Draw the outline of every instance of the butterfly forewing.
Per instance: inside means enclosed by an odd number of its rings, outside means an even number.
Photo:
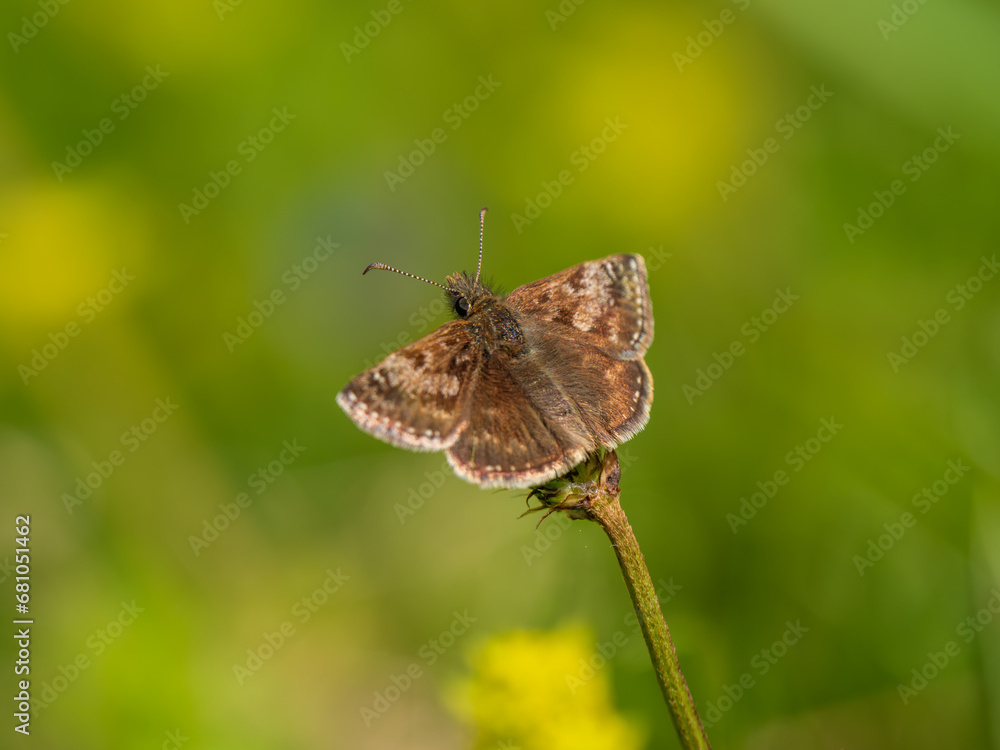
[[[516,289],[507,297],[507,303],[516,311],[527,326],[572,338],[576,342],[589,345],[620,359],[641,358],[653,340],[653,321],[644,261],[640,255],[622,254],[583,263]]]
[[[441,450],[452,444],[467,423],[468,404],[476,383],[482,351],[462,321],[451,321],[425,337],[390,354],[379,364],[353,379],[337,396],[338,403],[359,427],[381,439],[401,447],[418,450]]]

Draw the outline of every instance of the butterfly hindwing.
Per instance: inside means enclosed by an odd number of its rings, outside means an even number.
[[[515,363],[500,354],[483,360],[475,392],[469,406],[469,427],[448,450],[448,458],[458,475],[483,486],[526,487],[541,483],[560,475],[581,461],[593,446],[573,407],[568,404],[558,405],[559,395],[553,391],[547,395],[537,380],[529,382],[514,375],[531,363]]]

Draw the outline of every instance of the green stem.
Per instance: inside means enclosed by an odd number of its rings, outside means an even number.
[[[653,584],[636,539],[626,516],[619,503],[616,480],[612,491],[607,492],[587,509],[590,518],[600,524],[611,540],[641,627],[659,683],[683,747],[687,750],[711,748],[697,711],[692,696],[682,673],[676,652],[661,610]]]

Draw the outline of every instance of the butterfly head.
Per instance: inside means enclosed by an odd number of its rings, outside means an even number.
[[[470,317],[481,311],[486,303],[496,297],[493,293],[485,284],[463,272],[448,276],[446,292],[450,308],[457,318],[461,319]]]
[[[371,270],[387,270],[437,286],[445,290],[451,310],[460,319],[466,318],[479,312],[488,301],[497,299],[495,294],[484,284],[480,282],[480,277],[482,262],[483,232],[485,215],[488,209],[484,207],[480,211],[480,234],[479,255],[476,274],[474,279],[464,272],[447,276],[447,287],[419,276],[405,272],[379,262],[370,264],[362,273],[365,274]]]

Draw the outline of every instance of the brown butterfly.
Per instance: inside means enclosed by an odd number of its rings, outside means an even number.
[[[419,451],[444,451],[458,476],[485,487],[529,488],[562,475],[599,447],[612,448],[637,434],[648,421],[653,392],[652,376],[642,358],[653,340],[653,320],[644,260],[640,255],[622,254],[583,263],[516,289],[508,295],[496,294],[480,281],[484,208],[480,213],[480,254],[475,279],[464,273],[448,276],[444,288],[456,318],[423,338],[390,354],[378,365],[354,378],[337,396],[337,402],[360,428],[393,445]],[[375,262],[365,269],[389,270],[433,283]]]

